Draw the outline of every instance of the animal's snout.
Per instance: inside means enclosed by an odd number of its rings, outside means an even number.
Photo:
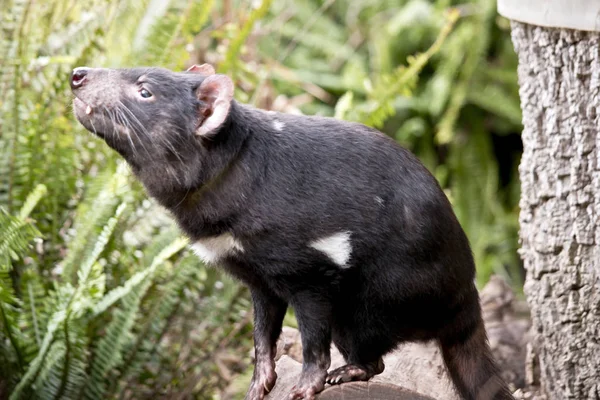
[[[75,68],[71,74],[70,85],[73,90],[79,88],[85,83],[88,73],[88,68],[82,67],[78,68]]]

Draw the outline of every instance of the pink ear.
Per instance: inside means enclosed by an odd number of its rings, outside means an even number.
[[[206,136],[213,132],[225,122],[230,109],[231,102],[233,98],[234,88],[233,83],[230,78],[224,75],[211,75],[202,82],[196,93],[197,97],[202,103],[199,109],[200,119],[200,124],[196,132],[198,136]]]
[[[191,72],[200,74],[208,76],[216,74],[215,73],[215,71],[214,67],[209,64],[204,63],[206,64],[198,65],[193,65],[186,70],[186,72]]]

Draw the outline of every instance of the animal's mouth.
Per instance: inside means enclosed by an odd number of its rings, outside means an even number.
[[[87,116],[91,115],[94,110],[93,110],[92,106],[88,104],[79,98],[80,97],[75,96],[74,102],[75,106],[76,107],[83,111]]]
[[[110,126],[106,120],[102,112],[98,112],[99,110],[76,95],[75,96],[73,102],[74,113],[78,121],[89,131],[102,138],[105,138],[105,132],[110,131]]]

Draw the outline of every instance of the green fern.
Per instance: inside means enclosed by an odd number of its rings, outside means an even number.
[[[54,311],[52,319],[49,324],[43,341],[37,356],[31,363],[28,370],[10,398],[20,398],[26,391],[27,386],[31,380],[37,379],[40,370],[46,362],[47,355],[62,325],[64,332],[65,350],[62,383],[55,388],[59,395],[66,390],[68,383],[67,379],[74,373],[70,369],[72,361],[78,359],[72,356],[75,341],[82,341],[76,336],[69,338],[71,321],[80,318],[91,305],[94,298],[102,294],[103,289],[102,282],[102,269],[93,268],[96,261],[103,250],[125,206],[123,205],[117,209],[114,217],[109,220],[103,230],[95,244],[94,249],[83,261],[78,271],[79,279],[76,289],[67,284],[59,289],[58,295],[62,300],[59,304],[60,308]]]
[[[143,60],[145,64],[162,66],[177,70],[182,69],[190,54],[185,47],[202,28],[208,20],[210,13],[214,6],[215,0],[200,1],[184,0],[170,1],[168,8],[165,13],[155,20],[147,35],[146,46],[136,51],[136,58]]]
[[[123,307],[114,312],[113,319],[106,329],[106,333],[95,348],[93,360],[91,367],[90,378],[86,384],[85,397],[91,399],[103,399],[106,391],[106,380],[110,372],[121,364],[123,360],[123,350],[130,338],[130,334],[134,323],[139,314],[140,303],[145,293],[152,283],[157,268],[164,265],[166,261],[186,246],[187,240],[182,238],[178,238],[160,252],[154,259],[150,266],[145,270],[144,279],[131,279],[126,283],[127,289],[120,292],[119,300],[123,303]],[[113,291],[105,297],[110,297],[110,302],[104,302],[104,308],[107,303],[113,304],[117,298]]]
[[[231,42],[225,54],[223,62],[219,66],[220,72],[229,74],[232,78],[235,78],[238,67],[239,58],[241,54],[243,45],[247,40],[257,21],[264,17],[271,5],[272,0],[262,0],[261,5],[251,12],[246,21],[235,36],[231,40]]]
[[[38,185],[28,196],[16,217],[9,216],[6,211],[0,208],[0,271],[8,271],[11,267],[11,260],[18,260],[28,247],[33,239],[42,235],[37,229],[28,219],[29,215],[41,198],[48,191],[44,185]]]
[[[130,293],[145,280],[150,279],[162,262],[167,259],[180,250],[187,244],[187,239],[183,238],[179,238],[162,250],[154,259],[150,266],[143,270],[136,273],[123,285],[114,289],[109,292],[92,307],[92,314],[96,316],[102,313],[115,303]]]
[[[32,360],[20,381],[11,394],[10,399],[13,400],[29,397],[31,389],[30,384],[36,380],[46,360],[50,349],[54,342],[54,338],[57,331],[66,318],[66,314],[64,310],[62,310],[54,313],[50,321],[41,346],[37,356]]]
[[[21,290],[22,296],[19,321],[18,325],[25,338],[24,356],[27,362],[31,361],[39,351],[47,324],[49,315],[47,311],[53,307],[48,300],[47,293],[43,285],[42,277],[31,268],[24,271],[21,276]]]
[[[166,283],[149,299],[150,303],[147,307],[148,311],[144,326],[138,330],[135,341],[127,349],[127,354],[120,370],[120,376],[127,377],[124,383],[125,387],[116,390],[119,382],[114,380],[112,392],[123,392],[128,382],[134,380],[141,374],[144,367],[151,359],[153,355],[158,349],[157,343],[159,343],[169,328],[172,321],[179,309],[184,297],[183,291],[188,287],[193,280],[202,281],[198,276],[199,269],[197,257],[193,256],[187,256],[177,265],[171,273],[162,278]]]
[[[57,341],[52,344],[47,354],[45,362],[38,374],[36,380],[32,385],[25,398],[40,398],[49,390],[51,395],[55,394],[55,390],[50,390],[48,382],[57,383],[60,379],[61,368],[66,352],[66,347],[64,343]]]
[[[393,73],[381,75],[375,87],[369,90],[369,100],[366,108],[360,115],[359,120],[365,124],[377,127],[381,127],[386,120],[395,113],[395,101],[398,95],[405,96],[410,96],[415,89],[418,82],[418,78],[419,74],[433,55],[439,51],[459,17],[460,13],[456,10],[452,10],[446,15],[447,23],[441,30],[437,38],[428,50],[423,53],[408,58],[408,67],[400,66]]]
[[[448,143],[452,140],[455,123],[464,104],[467,98],[472,77],[485,54],[490,36],[490,20],[495,18],[496,8],[496,2],[492,0],[484,0],[480,2],[482,6],[481,14],[475,16],[476,25],[472,27],[470,34],[465,35],[465,39],[469,42],[468,50],[461,68],[458,81],[453,91],[450,101],[450,105],[446,113],[439,122],[436,139],[439,143],[444,144]]]
[[[7,338],[12,348],[11,351],[14,356],[15,363],[14,367],[21,371],[25,368],[25,363],[23,347],[23,340],[20,333],[17,329],[18,309],[20,305],[20,301],[16,296],[12,287],[11,279],[6,271],[0,271],[0,325],[3,334],[0,339]]]
[[[124,197],[129,188],[127,182],[128,175],[124,165],[122,164],[116,173],[107,173],[102,176],[100,180],[105,182],[99,192],[93,197],[94,201],[89,204],[85,202],[80,205],[79,215],[83,215],[80,221],[81,226],[75,226],[75,234],[69,245],[69,251],[67,255],[60,265],[63,278],[74,283],[79,261],[93,252],[96,241],[107,220],[114,212],[120,202],[127,201]]]
[[[18,328],[19,312],[21,301],[17,296],[14,289],[14,283],[16,276],[12,279],[9,275],[13,261],[22,257],[33,239],[40,236],[40,232],[36,228],[27,218],[39,200],[46,192],[45,186],[39,185],[27,198],[23,206],[16,217],[12,217],[0,208],[0,325],[4,334],[0,336],[0,341],[5,334],[9,341],[15,354],[16,366],[21,372],[25,367],[27,353],[25,347],[27,342]]]
[[[84,397],[90,399],[104,399],[106,394],[107,384],[107,380],[112,370],[120,365],[122,361],[122,354],[123,348],[126,344],[133,326],[138,315],[141,298],[149,286],[151,281],[147,280],[135,286],[122,298],[122,305],[123,309],[117,309],[113,314],[113,318],[110,324],[108,325],[104,336],[95,348],[90,371],[90,378],[86,383],[86,388],[84,392]]]
[[[34,238],[39,237],[40,233],[35,226],[21,219],[10,216],[4,210],[0,209],[0,271],[7,271],[11,269],[12,261],[19,259],[21,254],[25,252]]]

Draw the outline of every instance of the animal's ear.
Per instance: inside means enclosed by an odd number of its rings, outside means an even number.
[[[196,92],[197,97],[200,101],[199,111],[199,125],[196,131],[197,135],[202,136],[206,136],[214,131],[224,123],[228,115],[233,97],[234,91],[233,83],[230,78],[224,75],[210,75],[201,84]]]
[[[206,64],[198,65],[193,65],[186,70],[186,72],[191,72],[201,74],[207,76],[213,75],[215,74],[215,70],[213,66],[205,63]]]

